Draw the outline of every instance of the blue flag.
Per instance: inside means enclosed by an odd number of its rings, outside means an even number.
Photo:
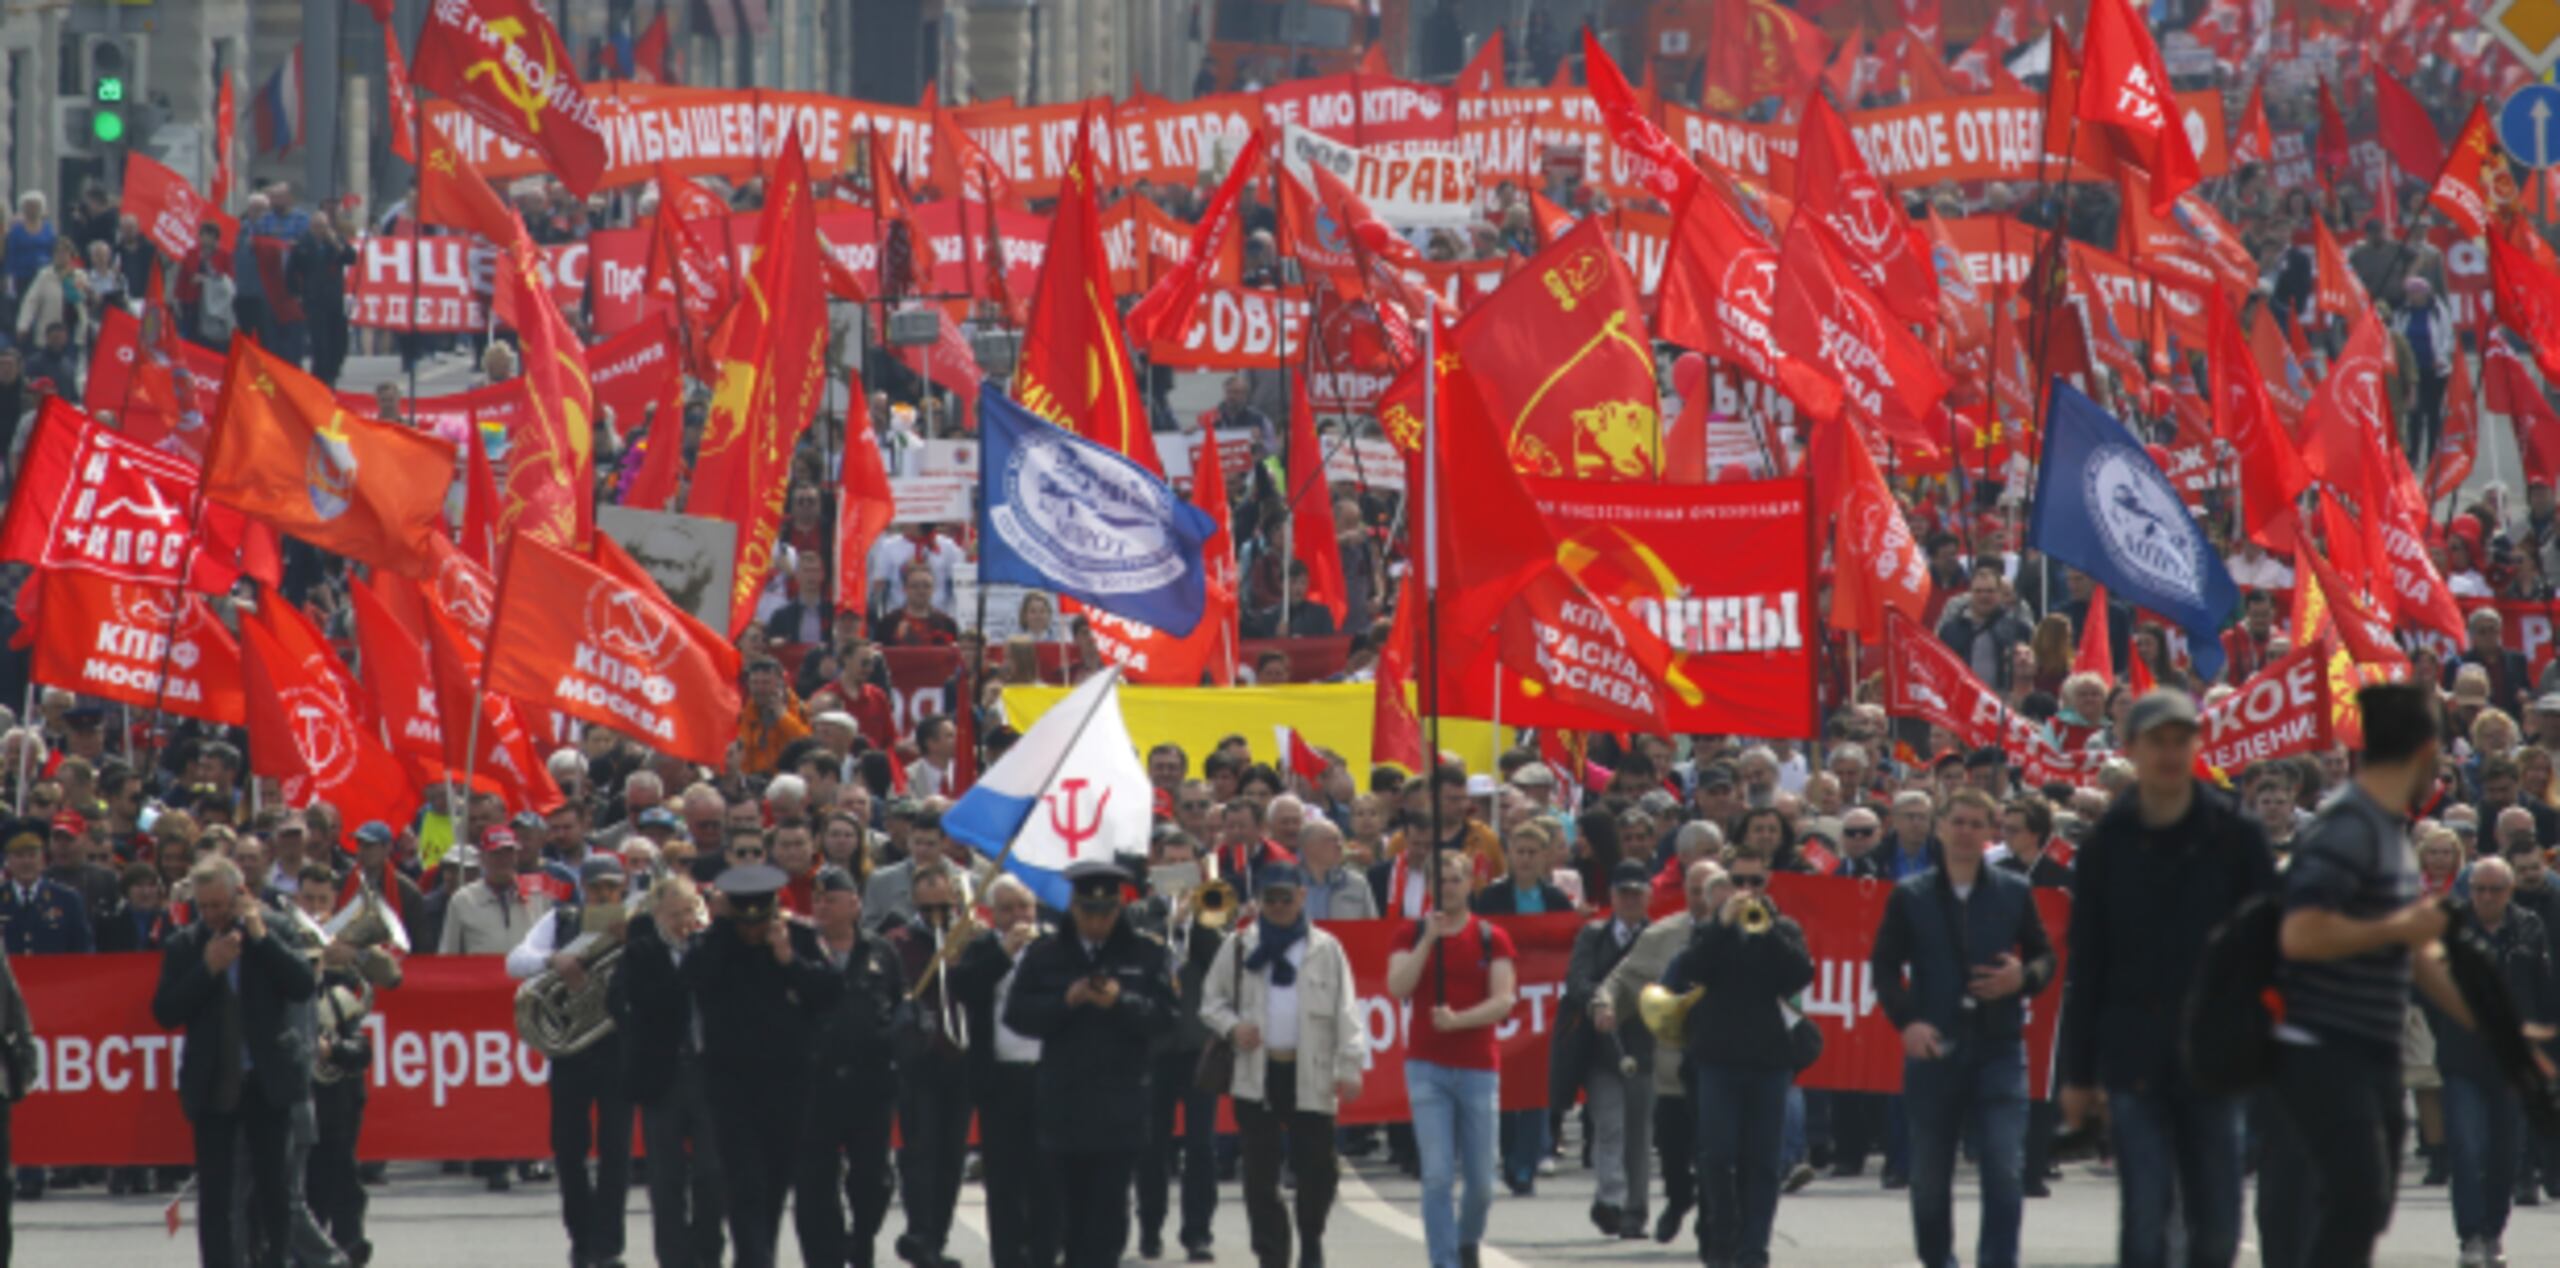
[[[1168,484],[1127,457],[1038,418],[990,384],[982,387],[980,407],[980,581],[1027,585],[1068,595],[1095,608],[1183,637],[1201,620],[1207,596],[1202,544],[1216,531],[1212,518],[1176,495]]]
[[[2163,616],[2188,632],[2190,657],[2200,678],[2211,679],[2224,662],[2219,633],[2239,599],[2222,560],[2172,485],[2137,438],[2089,398],[2057,379],[2052,385],[2029,546],[2096,579],[2114,596]]]

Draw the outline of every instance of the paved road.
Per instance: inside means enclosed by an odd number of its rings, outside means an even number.
[[[536,1183],[499,1196],[422,1163],[393,1167],[390,1186],[374,1189],[370,1223],[380,1265],[485,1268],[557,1264],[566,1256],[553,1185]],[[17,1263],[43,1266],[108,1265],[131,1268],[193,1264],[193,1223],[172,1240],[163,1223],[163,1198],[106,1198],[92,1187],[17,1206]],[[1872,1268],[1913,1264],[1905,1194],[1884,1192],[1871,1179],[1822,1181],[1782,1202],[1777,1219],[1776,1263]],[[1586,1220],[1592,1178],[1568,1167],[1529,1198],[1500,1197],[1494,1208],[1484,1263],[1490,1268],[1530,1265],[1614,1265],[1694,1263],[1694,1241],[1671,1247],[1600,1239]],[[1371,1161],[1348,1174],[1326,1244],[1332,1262],[1358,1265],[1411,1265],[1423,1262],[1417,1183]],[[2075,1167],[2050,1199],[2029,1202],[2025,1235],[2028,1262],[2039,1265],[2099,1266],[2113,1261],[2114,1189],[2110,1180]],[[2456,1263],[2446,1189],[2406,1191],[2380,1261],[2384,1265],[2432,1268]],[[2518,1210],[2506,1240],[2515,1266],[2560,1263],[2560,1206]],[[1244,1213],[1234,1185],[1223,1187],[1215,1229],[1221,1264],[1250,1264]],[[972,1185],[965,1193],[952,1253],[973,1266],[990,1262],[982,1194]],[[633,1194],[628,1233],[634,1265],[650,1263],[645,1193]],[[1959,1191],[1959,1231],[1970,1250],[1974,1192],[1967,1181]],[[784,1264],[800,1264],[786,1223]],[[891,1234],[902,1222],[892,1210]]]

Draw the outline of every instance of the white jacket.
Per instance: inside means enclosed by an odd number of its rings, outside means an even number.
[[[1366,1033],[1359,1016],[1355,982],[1346,952],[1336,938],[1310,922],[1303,963],[1297,969],[1298,1034],[1296,1108],[1301,1112],[1333,1116],[1337,1111],[1336,1082],[1346,1080],[1358,1088],[1368,1059]],[[1226,940],[1203,979],[1200,1020],[1215,1035],[1228,1038],[1240,1023],[1253,1022],[1267,1037],[1268,985],[1266,972],[1238,971],[1243,959],[1258,948],[1260,929],[1257,924]],[[1267,1048],[1236,1052],[1231,1093],[1238,1101],[1264,1101]]]

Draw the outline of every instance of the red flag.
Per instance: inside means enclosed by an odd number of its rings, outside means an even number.
[[[1843,117],[1818,93],[1809,95],[1800,125],[1796,197],[1800,213],[1789,226],[1811,222],[1899,321],[1926,326],[1936,325],[1939,292],[1929,242],[1908,216],[1898,195],[1876,176],[1852,140]]]
[[[1819,475],[1818,503],[1837,508],[1833,594],[1829,612],[1832,627],[1871,638],[1883,636],[1887,610],[1898,611],[1913,622],[1922,619],[1930,592],[1927,557],[1913,536],[1901,508],[1852,425],[1842,420],[1816,426],[1814,465]]]
[[[407,60],[401,53],[395,28],[386,21],[382,28],[385,62],[386,111],[390,145],[394,155],[414,166],[418,161],[417,144],[420,117],[414,94],[409,82]],[[223,84],[226,106],[230,83],[226,74]]]
[[[426,153],[418,168],[418,189],[415,214],[419,223],[462,228],[504,248],[524,234],[522,223],[440,125],[425,130]]]
[[[1356,73],[1365,76],[1389,76],[1391,72],[1385,60],[1384,44],[1372,43],[1363,50],[1356,68]]]
[[[1155,282],[1127,315],[1127,329],[1130,340],[1148,347],[1163,339],[1180,338],[1192,320],[1205,279],[1240,230],[1242,193],[1261,167],[1268,145],[1258,129],[1239,153],[1190,234],[1182,260]]]
[[[657,14],[634,42],[631,79],[636,83],[650,84],[678,82],[669,56],[672,43],[667,11],[663,2]]]
[[[2560,271],[2534,258],[2527,248],[2510,239],[2508,234],[2529,235],[2531,230],[2520,222],[2508,230],[2488,234],[2490,275],[2498,320],[2523,338],[2546,379],[2560,380]]]
[[[1544,475],[1604,479],[1653,479],[1659,469],[1659,396],[1638,288],[1606,238],[1602,220],[1587,219],[1514,272],[1459,323],[1451,344],[1495,426],[1497,442],[1516,470]]]
[[[836,610],[863,613],[868,586],[866,556],[880,534],[894,519],[895,501],[875,437],[864,386],[856,371],[850,380],[850,403],[842,465],[835,549],[838,568]]]
[[[2295,442],[2277,414],[2248,340],[2244,337],[2224,295],[2218,289],[2208,294],[2213,352],[2207,359],[2218,434],[2232,445],[2239,458],[2243,515],[2249,537],[2269,543],[2270,526],[2289,513],[2307,480]]]
[[[618,504],[640,510],[663,510],[677,492],[684,468],[684,414],[681,377],[669,375],[663,386],[663,399],[656,405],[647,430],[641,440],[642,460]]]
[[[2479,404],[2467,355],[2452,356],[2452,369],[2444,399],[2442,436],[2428,467],[2424,486],[2431,505],[2456,493],[2475,466],[2479,433]],[[2560,467],[2554,467],[2554,476],[2545,478],[2560,478]]]
[[[2262,166],[2273,162],[2273,143],[2272,130],[2264,102],[2264,83],[2263,78],[2253,83],[2247,103],[2229,144],[2231,160],[2234,167],[2253,164]]]
[[[2319,121],[2315,144],[2315,156],[2322,183],[2326,185],[2351,170],[2350,144],[2346,127],[2337,102],[2327,82],[2323,80],[2319,85],[2317,94]]]
[[[815,263],[819,249],[806,165],[795,136],[787,141],[763,214],[754,273],[745,293],[750,301],[733,306],[718,335],[720,371],[692,470],[686,512],[734,520],[740,527],[731,605],[732,636],[753,619],[756,598],[770,575],[792,452],[814,415],[825,384],[826,303]]]
[[[2137,699],[2156,689],[2159,684],[2148,663],[2136,648],[2134,654],[2130,655],[2127,679],[2128,690]]]
[[[484,442],[475,423],[465,441],[467,472],[463,522],[459,545],[465,554],[484,567],[495,569],[499,561],[498,546],[499,496]]]
[[[974,431],[976,424],[976,405],[984,375],[976,360],[974,350],[946,310],[939,313],[939,339],[934,345],[901,345],[895,349],[898,358],[919,376],[947,389],[960,404],[964,428]]]
[[[2509,185],[2506,161],[2495,138],[2494,126],[2485,102],[2477,102],[2436,177],[2427,202],[2444,214],[2460,237],[2473,238],[2489,233],[2496,203],[2492,196],[2493,182]]]
[[[2314,307],[2317,314],[2335,316],[2351,322],[2371,310],[2371,301],[2343,251],[2327,227],[2325,217],[2314,216],[2312,220],[2315,243],[2315,282]]]
[[[374,715],[320,629],[272,590],[262,591],[255,609],[241,618],[242,675],[252,774],[279,780],[285,805],[296,807],[326,800],[351,822],[405,823],[417,804],[416,792],[402,763],[381,743]]]
[[[2492,337],[2487,342],[2484,368],[2486,405],[2490,412],[2507,415],[2515,435],[2529,485],[2547,485],[2560,481],[2560,419],[2524,362],[2503,339]],[[2448,388],[2448,415],[2452,411],[2450,384]]]
[[[1496,26],[1479,47],[1476,53],[1459,73],[1455,84],[1461,96],[1498,91],[1508,87],[1504,66],[1505,44],[1502,27]]]
[[[496,792],[509,806],[547,812],[562,799],[508,696],[494,690],[482,691],[487,631],[468,633],[435,604],[420,605],[437,695],[446,766],[450,772],[469,772],[474,786]]]
[[[1778,350],[1770,335],[1777,315],[1780,259],[1775,247],[1730,198],[1724,179],[1701,180],[1677,212],[1658,291],[1655,330],[1661,339],[1740,366],[1765,383],[1779,386]]]
[[[1347,592],[1342,571],[1330,485],[1307,391],[1307,374],[1292,375],[1292,401],[1288,447],[1286,503],[1290,520],[1293,563],[1306,567],[1310,583],[1306,600],[1329,611],[1336,633],[1342,633],[1347,614]]]
[[[501,544],[520,532],[550,544],[582,550],[593,534],[593,444],[595,409],[593,389],[582,342],[561,314],[540,272],[540,261],[529,238],[520,235],[500,253],[495,309],[519,335],[526,408],[508,427],[508,469],[496,540]]]
[[[40,590],[29,671],[33,681],[91,697],[228,726],[246,723],[239,647],[200,595],[168,587],[137,585],[82,571],[36,571],[26,585]]]
[[[608,162],[607,138],[594,102],[576,75],[573,57],[549,19],[532,0],[443,0],[429,7],[418,41],[412,80],[421,88],[455,101],[489,129],[543,155],[545,166],[582,199],[595,190]]]
[[[1297,728],[1284,724],[1274,725],[1277,760],[1283,768],[1312,786],[1318,784],[1330,767],[1330,763],[1308,742]]]
[[[1075,156],[1063,179],[1047,249],[1048,266],[1041,270],[1018,357],[1013,394],[1027,409],[1066,429],[1127,456],[1150,472],[1162,474],[1149,417],[1111,298],[1097,195],[1099,171],[1093,144],[1093,122],[1089,108],[1078,124]]]
[[[2198,184],[2201,176],[2160,51],[2146,23],[2127,0],[2092,0],[2081,52],[2084,62],[2076,112],[2082,120],[2113,131],[2127,143],[2153,177],[2153,208],[2165,214],[2178,195]]]
[[[242,574],[244,558],[252,575],[275,576],[273,538],[230,507],[203,505],[200,532],[190,530],[190,513],[199,503],[200,476],[185,459],[147,447],[89,420],[61,397],[46,397],[40,405],[18,465],[15,490],[0,521],[0,560],[29,564],[40,570],[76,569],[141,586],[178,586],[214,595],[229,591]]]
[[[1373,677],[1372,763],[1395,767],[1412,774],[1428,769],[1420,722],[1409,694],[1416,643],[1416,630],[1423,601],[1418,569],[1410,569],[1402,583],[1391,630],[1380,650]]]
[[[217,92],[214,131],[214,168],[207,199],[214,210],[226,209],[234,178],[234,159],[236,128],[236,115],[234,77],[227,71],[220,76]]]
[[[2422,179],[2435,177],[2442,169],[2446,159],[2445,146],[2423,104],[2410,89],[2392,75],[2377,73],[2374,77],[2380,143],[2387,154],[2411,177]]]
[[[601,565],[521,535],[512,541],[487,648],[486,682],[490,691],[547,706],[569,716],[629,734],[654,750],[704,765],[720,765],[737,732],[740,711],[738,651],[724,639],[696,637],[699,625],[685,622],[654,581],[630,584]]]
[[[914,219],[912,202],[894,168],[887,136],[882,130],[866,126],[861,145],[867,163],[865,174],[880,242],[877,273],[881,295],[891,300],[903,298],[915,290],[926,265],[918,256],[924,247]]]
[[[235,340],[203,478],[204,496],[238,509],[312,545],[394,572],[424,576],[446,523],[443,505],[454,467],[453,447],[419,431],[345,413],[328,387],[245,339]]]
[[[443,739],[433,674],[420,624],[423,619],[415,588],[393,579],[387,586],[387,596],[360,578],[350,577],[348,588],[364,685],[390,750],[405,762],[414,781],[420,784],[445,778]],[[395,612],[395,601],[409,608],[410,619]]]
[[[1676,206],[1699,179],[1698,169],[1663,132],[1639,101],[1617,65],[1586,24],[1582,32],[1585,76],[1589,93],[1617,150],[1628,158],[1634,168],[1634,180],[1661,201]],[[1748,4],[1751,0],[1727,0],[1728,8],[1735,3]]]
[[[1928,351],[1857,278],[1832,245],[1832,235],[1817,231],[1807,216],[1798,215],[1787,228],[1778,279],[1777,318],[1773,333],[1789,395],[1818,419],[1832,415],[1831,402],[1882,436],[1927,456],[1938,452],[1938,432],[1928,421],[1951,385]]]
[[[2110,617],[2105,596],[2105,589],[2102,585],[2094,588],[2071,669],[2075,672],[2092,672],[2112,687],[2115,680],[2112,664]]]

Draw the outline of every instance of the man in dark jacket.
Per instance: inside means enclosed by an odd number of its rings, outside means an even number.
[[[608,990],[608,1007],[624,1036],[626,1094],[640,1109],[643,1140],[646,1147],[654,1256],[662,1268],[713,1268],[721,1262],[724,1239],[721,1220],[726,1200],[714,1141],[695,1005],[679,979],[679,963],[696,951],[703,912],[695,884],[685,876],[667,876],[652,884],[649,917],[631,921],[620,967]]]
[[[1698,925],[1687,948],[1666,969],[1663,985],[1676,994],[1703,988],[1688,1013],[1682,1054],[1698,1125],[1701,1252],[1706,1263],[1766,1265],[1778,1196],[1786,1096],[1796,1068],[1780,1003],[1809,985],[1814,968],[1799,923],[1777,913],[1767,894],[1769,863],[1754,855],[1736,855],[1727,874],[1736,889],[1713,919]],[[1753,909],[1765,906],[1769,919],[1763,928]]]
[[[1994,864],[2026,879],[2032,888],[2069,889],[2073,871],[2064,857],[2067,851],[2054,849],[2052,804],[2035,795],[2025,794],[2008,801],[2002,807],[2001,836],[2008,849]],[[2059,1121],[2057,1103],[2049,1096],[2030,1100],[2024,1151],[2022,1192],[2029,1197],[2048,1197],[2049,1152]]]
[[[2027,1081],[2023,1028],[2024,1000],[2042,991],[2054,974],[2054,954],[2025,880],[1982,863],[1998,813],[1988,796],[1968,787],[1951,794],[1939,816],[1939,865],[1898,884],[1889,898],[1870,958],[1875,990],[1905,1046],[1904,1100],[1909,1128],[1910,1175],[1915,1244],[1923,1264],[1953,1263],[1953,1172],[1959,1140],[1970,1138],[1980,1152],[1983,1205],[1977,1259],[1986,1268],[2013,1268],[2018,1259]]]
[[[349,350],[349,320],[345,303],[344,273],[358,256],[339,234],[331,211],[324,210],[311,217],[308,233],[292,247],[286,270],[303,308],[310,346],[310,369],[314,377],[334,388]]]
[[[804,1262],[870,1268],[891,1195],[890,1144],[896,1085],[892,1046],[897,1015],[906,1005],[903,973],[893,947],[862,928],[861,887],[852,874],[831,865],[818,871],[814,887],[815,921],[826,961],[844,980],[837,1002],[821,1016],[809,1128],[796,1185],[795,1224]]]
[[[2096,1087],[2105,1086],[2121,1174],[2119,1260],[2128,1265],[2165,1265],[2173,1190],[2192,1262],[2227,1263],[2236,1256],[2241,1227],[2243,1109],[2240,1099],[2203,1093],[2188,1085],[2177,1047],[2177,1026],[2206,938],[2244,899],[2274,887],[2274,859],[2260,825],[2192,775],[2200,740],[2196,709],[2184,693],[2160,690],[2134,703],[2120,740],[2136,771],[2136,784],[2113,803],[2076,856],[2069,974],[2059,1038],[2064,1122],[2076,1128],[2093,1112]]]
[[[197,921],[169,937],[151,1011],[160,1026],[187,1031],[178,1083],[182,1108],[194,1127],[199,1190],[198,1251],[205,1265],[231,1265],[236,1241],[231,1227],[239,1150],[244,1141],[251,1168],[249,1215],[255,1243],[280,1257],[288,1231],[287,1139],[293,1107],[308,1096],[309,1061],[297,1059],[302,1043],[290,1006],[312,999],[317,981],[312,966],[269,931],[263,909],[250,896],[239,871],[227,858],[213,855],[190,872],[191,902]]]
[[[2465,1262],[2504,1263],[2503,1240],[2527,1129],[2520,1100],[2484,1041],[2469,1026],[2460,1024],[2422,997],[2421,1002],[2437,1043],[2437,1068],[2442,1072],[2446,1146],[2452,1158],[2451,1195],[2456,1234]],[[2467,914],[2495,953],[2518,1014],[2530,1036],[2548,1040],[2560,1015],[2560,987],[2556,987],[2542,923],[2535,914],[2514,904],[2515,870],[2502,858],[2492,855],[2481,859],[2470,869]]]
[[[1162,939],[1173,952],[1181,1005],[1175,1024],[1156,1040],[1151,1133],[1136,1176],[1140,1258],[1153,1259],[1162,1253],[1162,1227],[1168,1212],[1170,1190],[1179,1185],[1178,1242],[1193,1262],[1209,1261],[1217,1199],[1215,1120],[1219,1095],[1196,1090],[1194,1075],[1210,1034],[1199,1018],[1203,976],[1225,939],[1220,931],[1198,921],[1194,912],[1196,889],[1178,905],[1161,893],[1150,896],[1131,913],[1140,930]],[[1199,844],[1186,833],[1170,828],[1155,836],[1150,868],[1198,863]],[[1178,1141],[1175,1135],[1177,1104],[1183,1118]]]
[[[2539,844],[2528,831],[2511,839],[2502,829],[2499,840],[2515,880],[2512,904],[2536,915],[2544,931],[2546,956],[2554,966],[2555,976],[2560,976],[2560,883],[2555,883]],[[2515,1201],[2517,1205],[2540,1205],[2546,1184],[2552,1197],[2560,1198],[2560,1134],[2529,1135],[2518,1171]],[[2546,1039],[2538,1045],[2542,1051],[2560,1061],[2560,1039]]]
[[[1128,1196],[1136,1160],[1147,1140],[1152,1074],[1149,1051],[1156,1036],[1173,1024],[1177,1008],[1165,950],[1123,919],[1121,893],[1129,874],[1114,864],[1088,860],[1069,866],[1073,929],[1034,944],[1024,957],[1002,1019],[1008,1027],[1040,1041],[1037,1128],[1043,1160],[1064,1212],[1064,1268],[1111,1268],[1118,1264],[1129,1230]]]
[[[728,1222],[737,1268],[767,1268],[775,1262],[775,1248],[807,1108],[813,1049],[819,1022],[841,991],[844,979],[831,967],[813,931],[781,918],[777,895],[788,880],[780,870],[761,863],[725,868],[718,881],[729,906],[679,966],[680,977],[701,1017],[713,1123],[727,1183]]]
[[[1996,561],[1977,562],[1971,576],[1970,591],[1964,604],[1949,604],[1938,630],[1941,640],[1970,666],[1982,683],[2004,691],[2011,683],[2014,649],[2030,641],[2033,631],[2004,600],[2002,569]]]

